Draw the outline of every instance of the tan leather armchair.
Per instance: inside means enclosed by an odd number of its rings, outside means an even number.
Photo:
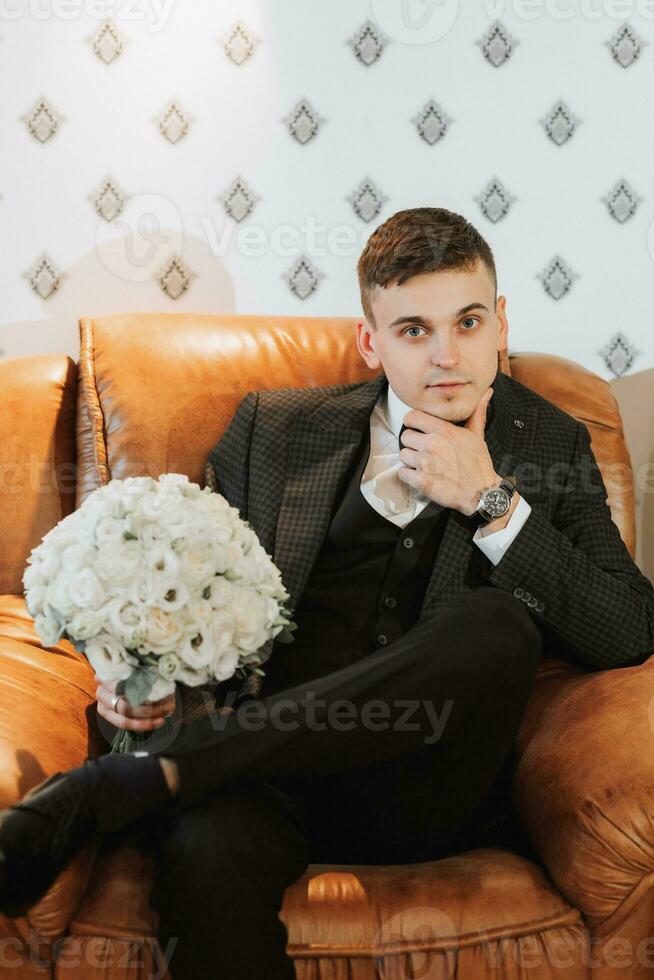
[[[639,666],[586,674],[568,662],[546,659],[541,664],[519,738],[515,802],[542,863],[533,863],[503,848],[484,848],[441,860],[405,866],[313,865],[287,890],[282,914],[299,980],[371,980],[375,977],[472,978],[637,978],[654,976],[654,811],[653,658]],[[203,483],[203,464],[244,394],[253,389],[354,382],[372,377],[356,350],[354,319],[174,314],[127,314],[80,321],[81,349],[78,365],[62,354],[0,360],[0,528],[0,806],[8,806],[49,773],[71,767],[108,748],[96,724],[93,672],[67,640],[43,650],[24,605],[21,579],[27,555],[43,534],[108,478],[175,471]],[[168,975],[154,936],[155,917],[148,907],[150,860],[128,837],[112,850],[84,850],[24,919],[0,919],[0,977],[139,978]],[[552,355],[502,353],[500,367],[586,423],[607,487],[613,517],[631,554],[635,554],[633,480],[617,405],[608,384],[582,367]]]

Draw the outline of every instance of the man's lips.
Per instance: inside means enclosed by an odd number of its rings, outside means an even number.
[[[455,388],[460,387],[469,382],[444,382],[442,383],[438,383],[434,385],[428,385],[428,387],[451,388]]]

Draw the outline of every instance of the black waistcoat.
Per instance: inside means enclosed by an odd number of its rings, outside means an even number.
[[[290,644],[273,643],[270,658],[266,661],[262,697],[337,669],[394,641],[417,620],[435,560],[449,510],[432,501],[403,528],[386,519],[367,502],[360,489],[361,478],[370,453],[370,433],[368,424],[353,463],[343,481],[323,544],[310,573],[293,617],[298,627]]]

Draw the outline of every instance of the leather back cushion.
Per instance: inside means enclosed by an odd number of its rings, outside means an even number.
[[[94,489],[112,478],[180,471],[202,485],[206,457],[227,426],[240,400],[251,390],[319,386],[369,380],[379,373],[368,369],[355,344],[356,317],[275,317],[239,314],[232,315],[139,313],[80,319],[80,377],[77,422],[78,476],[77,505]],[[540,354],[509,355],[501,351],[498,367],[528,385],[588,425],[600,467],[628,463],[628,474],[608,488],[612,515],[632,555],[634,551],[634,516],[633,481],[618,408],[606,381],[568,360]]]
[[[22,575],[30,552],[40,541],[42,536],[75,508],[75,410],[77,369],[73,360],[62,354],[42,354],[0,359],[0,388],[2,395],[0,406],[0,595],[23,595]]]

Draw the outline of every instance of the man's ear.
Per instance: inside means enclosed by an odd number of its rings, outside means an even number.
[[[498,351],[508,351],[508,321],[506,315],[506,297],[502,295],[498,297],[496,307],[496,313],[498,320]]]
[[[357,331],[357,346],[360,354],[370,369],[375,370],[381,367],[381,361],[375,350],[376,342],[376,332],[372,327],[367,319],[365,317],[357,321],[356,327]]]

